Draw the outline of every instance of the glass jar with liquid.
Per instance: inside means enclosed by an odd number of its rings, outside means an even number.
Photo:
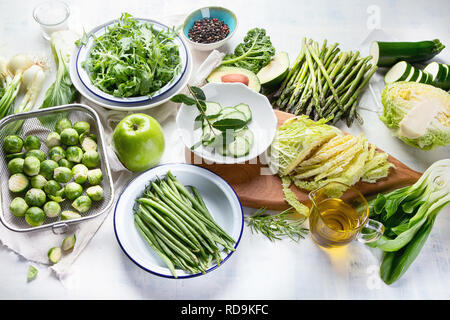
[[[51,34],[56,31],[64,30],[68,28],[68,19],[70,14],[70,10],[68,5],[65,2],[54,0],[41,3],[34,8],[33,15],[34,19],[40,24],[42,35],[45,39],[50,40]]]

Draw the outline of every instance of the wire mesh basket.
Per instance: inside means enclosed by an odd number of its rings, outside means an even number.
[[[38,110],[20,114],[16,114],[3,118],[0,122],[0,144],[2,145],[6,136],[13,134],[17,134],[23,139],[30,135],[34,135],[38,137],[41,142],[41,150],[48,154],[49,150],[45,143],[47,137],[50,132],[55,131],[55,125],[57,121],[63,117],[67,117],[74,123],[78,121],[87,121],[90,125],[90,132],[97,137],[98,152],[100,160],[100,168],[103,174],[103,179],[100,185],[104,191],[103,199],[99,201],[92,201],[92,207],[85,213],[81,213],[81,218],[66,220],[61,220],[61,215],[54,218],[47,217],[42,225],[32,227],[25,221],[24,217],[17,217],[10,212],[9,206],[12,200],[17,196],[24,197],[25,192],[17,194],[10,192],[8,185],[10,174],[8,170],[8,160],[2,146],[0,149],[0,169],[1,205],[0,220],[8,229],[18,232],[25,232],[52,228],[54,232],[62,233],[67,228],[69,224],[77,223],[94,218],[106,212],[112,206],[114,195],[113,185],[108,161],[105,149],[104,135],[98,115],[92,108],[81,104],[66,105]],[[68,210],[75,211],[71,205],[72,201],[67,199],[60,203],[61,211]],[[84,191],[88,186],[87,183],[83,187]],[[16,131],[17,128],[21,128],[21,131]]]

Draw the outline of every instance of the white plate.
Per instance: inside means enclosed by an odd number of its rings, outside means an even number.
[[[236,158],[228,156],[223,156],[218,153],[214,152],[211,148],[200,146],[192,150],[195,154],[209,162],[226,164],[241,163],[256,158],[265,152],[272,142],[276,132],[277,124],[277,119],[273,109],[267,97],[254,91],[243,84],[239,83],[209,83],[202,87],[207,101],[212,101],[220,103],[223,108],[236,106],[237,104],[242,103],[249,105],[252,113],[252,119],[248,126],[254,135],[254,141],[247,156]],[[182,104],[177,115],[177,125],[183,140],[188,149],[199,141],[202,132],[201,128],[194,131],[194,121],[199,113],[195,106],[189,106]]]
[[[169,270],[161,259],[148,245],[141,237],[134,225],[133,204],[151,180],[164,176],[169,170],[185,185],[193,185],[198,189],[215,220],[236,242],[234,247],[237,248],[243,231],[244,218],[241,204],[235,192],[227,182],[213,172],[203,168],[187,164],[164,164],[145,171],[130,182],[123,190],[117,201],[114,213],[114,226],[116,237],[121,247],[127,256],[142,269],[159,276],[169,278],[174,278]],[[177,269],[178,279],[196,277],[203,274],[191,274]],[[232,252],[227,255],[223,254],[222,264],[231,256]],[[213,265],[206,271],[209,272],[217,268],[217,265]]]
[[[95,28],[88,33],[89,37],[86,44],[76,48],[76,52],[74,56],[77,74],[80,80],[83,84],[92,94],[109,102],[113,102],[122,104],[145,103],[151,103],[152,100],[157,98],[165,93],[175,86],[181,79],[186,71],[188,55],[188,50],[186,45],[180,36],[175,37],[173,41],[179,48],[179,54],[181,62],[181,67],[179,71],[172,80],[158,91],[154,93],[153,97],[144,96],[124,98],[116,97],[110,94],[104,92],[92,85],[88,72],[81,66],[83,62],[88,59],[89,53],[94,45],[95,39],[101,36],[107,32],[107,28],[117,23],[119,20],[113,20]],[[156,31],[164,30],[168,30],[168,27],[154,20],[137,18],[138,21],[152,25]]]

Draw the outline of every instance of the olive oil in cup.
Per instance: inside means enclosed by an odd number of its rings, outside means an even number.
[[[308,195],[312,202],[309,219],[309,226],[312,239],[319,245],[326,248],[335,248],[344,246],[356,239],[365,243],[376,241],[384,233],[384,226],[379,222],[369,219],[369,207],[367,201],[359,191],[354,188],[339,182],[331,182],[312,192]],[[347,191],[353,193],[345,199],[342,195],[348,195]],[[338,194],[343,194],[340,196],[335,196]]]

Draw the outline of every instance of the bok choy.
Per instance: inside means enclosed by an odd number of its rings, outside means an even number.
[[[370,201],[370,214],[371,218],[380,222],[385,226],[385,234],[375,242],[368,245],[382,249],[385,253],[380,269],[380,276],[385,283],[391,284],[399,279],[407,270],[421,251],[431,231],[438,213],[445,207],[450,204],[450,159],[444,159],[436,162],[428,168],[414,185],[398,189],[386,194],[379,194],[374,200]]]

